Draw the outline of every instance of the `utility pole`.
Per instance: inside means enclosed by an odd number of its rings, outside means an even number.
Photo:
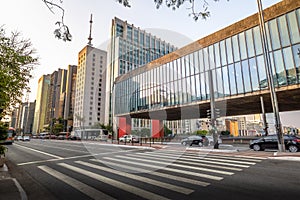
[[[260,96],[261,103],[262,113],[263,123],[265,134],[266,137],[268,134],[268,124],[266,119],[266,115],[264,105],[263,98],[264,97]]]
[[[271,101],[274,115],[275,119],[275,126],[278,142],[279,153],[280,152],[285,152],[285,149],[283,137],[282,128],[280,120],[279,110],[277,98],[274,83],[272,70],[271,66],[271,62],[269,54],[269,50],[268,46],[267,37],[265,26],[262,4],[261,0],[257,0],[258,7],[259,13],[258,12],[259,19],[260,25],[259,23],[260,28],[262,41],[264,57],[265,62],[266,66],[267,77],[270,91]]]
[[[216,112],[215,101],[214,90],[212,76],[212,72],[210,69],[208,72],[209,87],[210,93],[210,114],[211,124],[213,135],[214,149],[218,149],[219,148],[218,139],[218,135],[216,125],[216,117],[217,119]]]

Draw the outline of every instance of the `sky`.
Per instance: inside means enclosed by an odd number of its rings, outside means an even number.
[[[54,37],[53,31],[58,27],[54,23],[61,20],[61,10],[54,9],[55,14],[51,13],[42,0],[2,0],[0,10],[0,26],[3,25],[7,33],[11,31],[17,31],[21,32],[23,37],[31,40],[39,58],[39,65],[35,67],[33,74],[33,78],[30,82],[31,89],[30,100],[33,101],[36,97],[38,79],[44,74],[50,74],[59,68],[66,69],[68,65],[77,65],[77,60],[78,52],[88,43],[90,14],[93,14],[92,42],[94,47],[105,49],[105,44],[110,38],[110,31],[112,20],[115,16],[149,32],[153,32],[169,42],[178,46],[182,46],[210,34],[257,12],[258,9],[256,0],[221,0],[218,2],[208,0],[211,17],[206,20],[199,19],[196,23],[189,15],[190,11],[187,4],[174,11],[164,6],[157,10],[153,0],[130,0],[131,4],[131,8],[126,8],[114,0],[63,0],[62,6],[65,10],[64,22],[69,27],[73,38],[71,42],[65,42]],[[280,1],[279,0],[263,0],[263,7],[266,8]],[[177,33],[179,37],[166,37],[167,32]],[[283,123],[288,123],[297,124],[300,128],[300,123],[294,118],[297,122],[289,121]],[[199,9],[203,4],[196,4]],[[59,2],[59,0],[51,0],[54,2]],[[295,116],[299,118],[300,114]],[[195,2],[203,2],[199,0]]]

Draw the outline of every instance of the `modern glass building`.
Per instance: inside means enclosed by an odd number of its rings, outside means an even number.
[[[120,117],[125,116],[138,116],[139,113],[161,109],[168,109],[207,102],[210,98],[209,78],[208,73],[212,71],[212,77],[215,96],[216,100],[226,99],[238,97],[249,98],[251,95],[268,94],[269,91],[261,37],[258,15],[255,14],[244,19],[221,30],[149,63],[140,68],[134,70],[117,78],[115,88],[115,115]],[[277,89],[284,88],[284,90],[293,89],[299,89],[300,79],[300,1],[289,0],[285,0],[264,10],[265,20],[269,50],[271,60],[272,74],[274,78],[274,83]]]

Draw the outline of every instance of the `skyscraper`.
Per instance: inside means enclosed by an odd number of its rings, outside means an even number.
[[[39,79],[38,84],[38,88],[36,100],[36,104],[34,118],[32,133],[34,134],[42,132],[44,128],[45,121],[47,110],[48,93],[48,89],[50,84],[50,75],[48,74],[49,75],[44,75]]]

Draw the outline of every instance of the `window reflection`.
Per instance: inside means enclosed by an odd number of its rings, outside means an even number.
[[[245,92],[251,92],[252,90],[250,76],[248,61],[249,60],[244,60],[242,63],[242,70],[243,80],[244,84]]]
[[[245,40],[245,34],[243,31],[241,34],[240,32],[238,39],[239,37],[239,41],[240,49],[241,59],[246,59],[247,57],[247,52]]]
[[[256,55],[259,55],[263,53],[262,47],[262,43],[261,39],[260,30],[258,26],[257,26],[253,28],[254,41],[255,47]]]
[[[249,57],[253,57],[255,55],[254,50],[253,38],[252,33],[252,29],[248,30],[246,32],[246,39],[247,45],[248,55]]]
[[[236,78],[234,66],[233,64],[232,64],[228,66],[228,71],[229,77],[230,87],[231,95],[233,95],[237,94],[236,82]]]
[[[232,44],[233,52],[234,62],[240,61],[240,54],[238,40],[238,36],[236,35],[232,37]]]
[[[249,66],[251,78],[252,86],[253,91],[255,91],[259,90],[259,84],[258,75],[256,62],[255,58],[251,58],[249,61]]]
[[[298,83],[300,83],[300,55],[299,57],[300,49],[300,44],[296,45],[295,44],[292,48],[293,52],[293,56],[296,69],[296,71],[298,79]]]
[[[220,67],[221,66],[220,59],[220,54],[219,43],[215,43],[214,46],[215,55],[215,59],[216,67]]]
[[[236,81],[237,89],[238,94],[244,93],[243,78],[241,69],[241,65],[239,61],[238,63],[236,63],[234,64],[235,68]]]
[[[231,38],[227,38],[226,41],[226,46],[227,54],[227,58],[228,64],[234,63],[233,62],[233,58],[232,49]]]
[[[217,68],[216,73],[217,84],[216,86],[218,94],[219,97],[223,97],[224,96],[223,85],[224,85],[223,83],[222,74],[222,70],[221,68]]]
[[[294,44],[298,42],[300,42],[300,37],[299,28],[297,22],[296,12],[294,11],[292,12],[287,14],[287,18],[289,31],[290,33],[290,37],[292,44]]]
[[[290,47],[283,49],[284,63],[285,63],[286,71],[286,72],[288,84],[295,84],[297,81],[296,75],[296,71],[294,67],[294,61],[293,63],[292,52],[291,47]]]
[[[225,41],[224,40],[220,42],[220,46],[221,56],[221,62],[222,66],[226,65],[227,63],[227,58],[226,54]]]
[[[281,50],[279,50],[274,52],[274,59],[276,71],[276,75],[278,82],[279,86],[284,85],[288,84],[287,83],[286,77],[285,70],[283,63],[283,60]]]
[[[224,92],[224,96],[229,96],[230,94],[230,85],[228,77],[229,73],[228,71],[228,67],[227,66],[223,66],[225,67],[222,67],[223,83]]]
[[[288,32],[287,24],[286,20],[285,15],[278,18],[278,23],[280,34],[281,45],[284,47],[290,44],[290,40],[289,37],[290,39]]]

